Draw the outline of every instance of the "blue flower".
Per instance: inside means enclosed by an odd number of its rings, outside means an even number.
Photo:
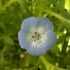
[[[34,56],[38,56],[42,55],[48,50],[51,48],[52,48],[56,41],[57,40],[56,35],[54,31],[54,27],[51,21],[47,18],[43,17],[39,19],[38,19],[34,17],[31,17],[26,19],[22,22],[21,29],[18,33],[18,37],[19,43],[22,49],[26,49],[29,54]]]

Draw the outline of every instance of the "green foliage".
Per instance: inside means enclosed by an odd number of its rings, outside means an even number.
[[[70,42],[69,44],[70,36],[70,4],[66,2],[68,0],[0,0],[0,70],[53,70],[51,69],[56,70],[70,70]],[[54,45],[54,48],[46,52],[47,53],[43,56],[45,57],[41,56],[40,58],[38,57],[31,56],[27,54],[26,50],[21,49],[18,43],[18,31],[19,31],[22,20],[23,20],[28,17],[31,17],[29,16],[42,17],[47,17],[53,22],[54,26],[55,29],[54,29],[57,35],[58,40],[57,41],[56,45]]]

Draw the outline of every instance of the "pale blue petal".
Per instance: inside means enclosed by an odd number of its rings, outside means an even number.
[[[56,41],[57,40],[56,35],[53,31],[54,29],[52,22],[47,18],[43,18],[37,19],[35,17],[31,17],[26,19],[22,22],[21,28],[21,32],[20,30],[18,34],[19,43],[21,47],[21,48],[26,49],[27,49],[28,53],[32,55],[37,56],[43,55],[46,51],[47,50],[50,48],[52,48]],[[46,34],[45,32],[47,39],[43,44],[42,42],[42,44],[35,47],[31,45],[31,42],[26,38],[28,38],[28,34],[29,34],[32,27],[36,28],[40,27],[44,27]]]
[[[53,31],[54,29],[54,27],[52,23],[48,18],[43,17],[39,19],[38,18],[38,22],[37,27],[42,27],[43,26],[46,31],[50,30]]]
[[[18,33],[18,37],[19,43],[21,48],[26,49],[30,46],[31,46],[29,41],[27,39],[27,33],[23,32],[24,31],[19,31]]]
[[[32,17],[28,18],[24,20],[23,21],[21,26],[21,30],[26,31],[24,32],[29,32],[31,28],[32,27],[36,27],[38,21],[35,17]]]
[[[30,46],[27,50],[29,54],[35,56],[39,56],[45,54],[45,53],[47,49],[46,45],[47,47],[46,43],[44,43],[40,45],[35,47],[34,46]]]
[[[48,48],[49,49],[53,47],[57,40],[57,38],[55,32],[51,31],[46,32],[46,35],[47,39],[46,44]]]

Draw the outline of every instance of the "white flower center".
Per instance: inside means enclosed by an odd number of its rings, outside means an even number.
[[[44,28],[42,27],[41,27],[37,29],[36,28],[32,28],[31,31],[30,36],[29,34],[30,38],[29,36],[31,42],[34,47],[38,46],[46,41],[46,36],[44,32]]]
[[[32,38],[34,42],[39,41],[40,40],[42,35],[40,33],[36,32],[35,31],[33,36],[32,34]]]

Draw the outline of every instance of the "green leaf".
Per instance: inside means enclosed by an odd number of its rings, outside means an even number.
[[[65,70],[67,69],[62,69],[55,66],[49,63],[48,62],[45,58],[44,56],[40,56],[40,58],[44,65],[46,69],[47,70],[53,70],[51,69],[56,70]]]

